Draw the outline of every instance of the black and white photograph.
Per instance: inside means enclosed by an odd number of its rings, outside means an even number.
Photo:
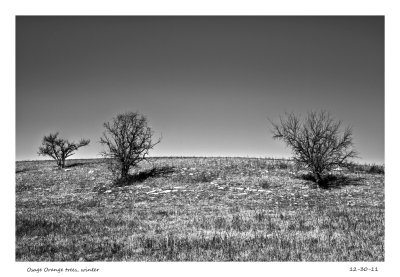
[[[5,83],[2,114],[4,126],[1,137],[3,189],[0,203],[2,212],[2,272],[7,275],[64,276],[78,275],[109,276],[243,276],[247,275],[352,276],[360,272],[390,277],[396,270],[398,242],[396,166],[398,157],[397,105],[399,49],[397,9],[393,4],[340,0],[333,6],[312,0],[257,4],[251,0],[246,3],[219,1],[189,4],[179,0],[145,3],[118,1],[61,4],[45,0],[34,2],[20,0],[6,5],[1,13],[2,47],[2,73]]]
[[[205,262],[385,262],[385,222],[384,97],[384,16],[16,16],[16,78],[15,261],[66,261]]]

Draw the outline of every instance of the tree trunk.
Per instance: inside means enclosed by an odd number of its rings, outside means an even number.
[[[121,171],[121,179],[127,179],[129,170],[129,167],[127,166],[122,166]]]
[[[318,185],[322,185],[322,178],[321,173],[317,172],[314,173],[315,180]]]

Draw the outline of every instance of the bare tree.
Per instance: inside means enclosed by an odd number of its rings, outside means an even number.
[[[100,153],[106,158],[109,158],[110,168],[115,175],[122,180],[125,180],[129,175],[130,168],[138,165],[141,161],[145,160],[150,150],[162,140],[158,139],[154,144],[152,141],[153,132],[147,123],[147,118],[137,113],[131,112],[120,114],[113,118],[112,123],[108,122],[104,123],[105,131],[100,139],[100,143],[106,147],[106,150]]]
[[[327,111],[321,111],[319,112],[309,112],[307,117],[304,120],[299,116],[292,113],[288,114],[286,113],[284,118],[280,117],[280,122],[277,124],[270,121],[273,126],[273,138],[284,141],[287,146],[291,147],[293,152],[295,162],[300,165],[306,166],[310,170],[318,184],[321,184],[324,175],[335,167],[341,166],[345,166],[349,163],[349,159],[357,157],[357,153],[353,150],[352,133],[352,129],[348,127],[341,131],[341,121],[335,121]]]
[[[86,146],[91,142],[87,139],[81,139],[79,143],[71,142],[67,141],[69,140],[63,139],[58,137],[59,133],[58,132],[44,136],[42,142],[42,146],[39,147],[38,154],[44,156],[49,156],[56,160],[57,164],[59,168],[65,168],[65,159],[73,155],[75,151],[81,147]]]

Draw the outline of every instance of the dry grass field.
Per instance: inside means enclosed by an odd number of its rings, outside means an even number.
[[[54,161],[16,162],[16,261],[384,261],[384,174],[379,174],[374,167],[359,166],[352,172],[335,172],[327,188],[320,188],[308,179],[304,171],[297,171],[290,161],[246,158],[151,158],[148,163],[143,163],[132,178],[131,183],[113,187],[112,178],[103,160],[69,160],[67,170],[58,170]]]

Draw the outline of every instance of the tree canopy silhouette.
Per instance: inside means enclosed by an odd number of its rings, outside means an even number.
[[[43,138],[42,144],[39,148],[38,154],[44,156],[49,156],[55,160],[56,160],[57,164],[59,168],[65,168],[65,159],[73,155],[75,151],[84,146],[87,146],[91,141],[87,139],[81,139],[78,143],[67,141],[69,140],[63,139],[58,137],[59,131],[55,133],[51,133]]]
[[[137,166],[137,164],[146,159],[150,149],[160,142],[160,139],[154,142],[152,141],[153,131],[148,125],[146,117],[134,112],[130,112],[126,113],[120,114],[113,118],[111,122],[104,123],[105,131],[100,139],[100,143],[104,145],[107,149],[100,153],[106,158],[109,158],[110,168],[120,179],[126,179],[128,176],[130,168]]]
[[[280,117],[280,123],[271,122],[273,127],[273,138],[282,141],[291,148],[294,156],[294,161],[298,164],[305,166],[311,171],[317,183],[321,184],[323,180],[323,176],[334,168],[346,166],[351,158],[357,157],[357,153],[353,150],[352,133],[351,127],[346,127],[343,131],[341,128],[342,122],[333,119],[329,112],[323,111],[317,112],[313,111],[308,113],[307,118],[303,118],[292,113],[286,113],[284,117]]]

